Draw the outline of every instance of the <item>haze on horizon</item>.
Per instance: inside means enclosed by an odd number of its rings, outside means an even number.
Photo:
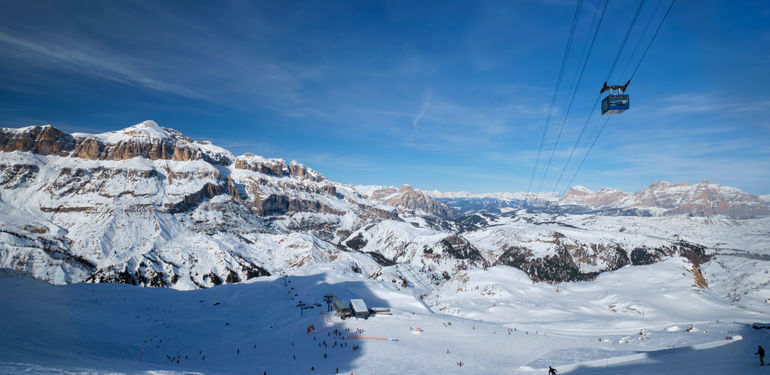
[[[409,185],[426,190],[485,192],[527,190],[577,1],[539,1],[466,3],[324,2],[112,2],[2,1],[0,28],[0,127],[51,124],[65,131],[102,132],[120,129],[150,118],[195,139],[207,139],[238,154],[245,152],[303,162],[335,181],[354,184]],[[633,193],[658,180],[687,184],[708,180],[756,194],[770,194],[770,92],[767,88],[770,60],[770,3],[763,1],[727,2],[693,2],[677,1],[630,86],[631,109],[611,119],[573,183],[594,189],[609,186]],[[542,190],[566,190],[565,180],[554,186],[582,126],[597,95],[639,2],[611,0]],[[603,1],[585,0],[541,157],[547,158],[554,144],[595,16]],[[668,2],[646,1],[610,84],[624,82],[641,53],[636,44],[650,38],[641,34],[650,19],[654,28]],[[595,112],[582,142],[574,151],[579,161],[604,119]],[[568,177],[575,169],[575,159],[566,169]]]

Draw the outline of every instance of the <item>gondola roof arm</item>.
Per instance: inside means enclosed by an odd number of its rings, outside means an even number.
[[[610,90],[614,90],[616,89],[623,93],[625,92],[627,88],[630,83],[630,79],[623,85],[618,85],[608,86],[606,81],[604,84],[600,92],[600,93],[604,93],[606,91]]]

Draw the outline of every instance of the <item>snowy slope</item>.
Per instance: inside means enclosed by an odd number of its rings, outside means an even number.
[[[506,267],[468,271],[464,278],[446,283],[422,300],[411,286],[370,279],[351,270],[351,261],[337,261],[292,272],[286,278],[273,275],[238,284],[186,292],[111,284],[55,286],[4,270],[0,276],[0,297],[6,303],[0,314],[0,373],[202,373],[231,374],[252,373],[283,374],[342,373],[369,374],[395,373],[404,374],[444,373],[451,374],[542,374],[552,365],[561,373],[620,372],[632,374],[697,372],[702,374],[757,373],[750,354],[766,337],[748,327],[751,322],[767,318],[770,307],[756,297],[769,295],[766,285],[737,305],[708,290],[696,288],[686,262],[679,258],[653,265],[629,268],[602,276],[593,282],[555,285],[534,284],[520,271]],[[392,314],[344,321],[327,313],[321,296],[331,293],[342,299],[363,298],[369,306],[390,308]],[[395,266],[383,269],[384,274],[398,273]],[[314,308],[299,311],[299,301]],[[664,275],[659,279],[648,278],[649,273]]]

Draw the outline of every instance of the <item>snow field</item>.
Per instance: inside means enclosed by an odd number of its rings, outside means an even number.
[[[746,327],[746,322],[766,320],[769,308],[754,297],[754,303],[742,308],[723,300],[715,291],[695,289],[685,261],[675,258],[655,265],[627,268],[601,275],[594,283],[533,284],[521,271],[507,267],[493,267],[485,271],[471,271],[461,280],[451,280],[420,300],[426,286],[418,270],[406,264],[382,269],[382,282],[352,271],[353,261],[338,261],[304,267],[289,274],[253,279],[248,282],[190,291],[144,288],[115,284],[80,284],[54,286],[13,271],[1,271],[0,297],[5,303],[0,312],[0,373],[203,373],[334,374],[339,367],[340,373],[371,374],[457,374],[544,373],[550,364],[563,373],[651,373],[687,373],[691,365],[705,373],[753,373],[750,353],[765,336]],[[369,307],[389,307],[393,315],[379,315],[366,320],[342,320],[327,313],[322,297],[329,292],[342,299],[363,298]],[[403,275],[411,287],[385,281],[396,274]],[[395,338],[399,341],[357,340],[349,336]],[[314,308],[299,310],[299,302]],[[311,324],[316,328],[309,335],[306,330]],[[743,340],[724,340],[741,335]]]

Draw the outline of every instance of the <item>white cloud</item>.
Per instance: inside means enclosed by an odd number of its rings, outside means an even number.
[[[657,108],[657,112],[664,115],[677,114],[709,113],[714,112],[743,112],[766,111],[770,110],[770,100],[751,101],[733,102],[721,95],[713,93],[701,94],[683,93],[662,98],[658,101]]]
[[[31,55],[38,58],[36,62],[55,63],[82,73],[113,81],[143,86],[154,90],[171,93],[182,96],[199,99],[208,99],[204,96],[186,88],[141,74],[117,59],[96,51],[90,51],[59,45],[47,46],[39,43],[0,32],[0,43],[13,47],[21,53]]]

